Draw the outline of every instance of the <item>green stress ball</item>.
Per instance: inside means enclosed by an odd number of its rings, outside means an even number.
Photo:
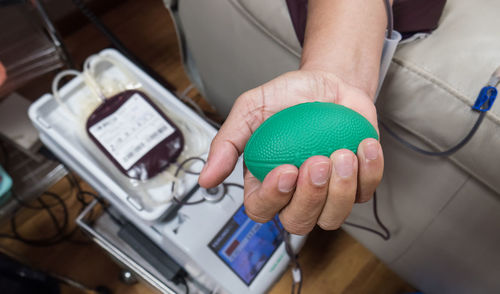
[[[358,113],[348,108],[337,104],[321,102],[310,102],[296,105],[278,112],[266,120],[254,133],[249,140],[244,151],[244,161],[249,171],[261,182],[269,172],[276,167],[283,164],[291,164],[298,167],[311,156],[321,155],[329,157],[335,151],[341,149],[348,149],[356,153],[358,146],[363,139],[370,138],[378,139],[378,135],[371,123]]]

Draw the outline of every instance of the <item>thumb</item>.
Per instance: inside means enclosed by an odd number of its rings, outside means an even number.
[[[206,164],[201,173],[198,181],[201,186],[206,188],[213,187],[221,183],[227,177],[231,174],[237,162],[238,158],[242,153],[247,142],[253,131],[251,127],[252,123],[248,120],[253,116],[249,115],[252,109],[245,102],[242,95],[235,103],[228,117],[211,143],[208,159]]]

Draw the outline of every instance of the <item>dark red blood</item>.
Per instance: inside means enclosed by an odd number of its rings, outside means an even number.
[[[161,110],[149,99],[145,93],[135,90],[129,90],[120,93],[108,99],[97,108],[88,118],[86,126],[87,133],[91,139],[118,169],[127,176],[134,179],[146,180],[155,176],[166,169],[172,162],[175,162],[182,151],[184,146],[184,139],[182,134],[178,127],[169,119],[165,116]],[[152,106],[176,131],[159,143],[136,162],[126,171],[94,136],[90,133],[89,129],[98,122],[110,115],[120,108],[127,100],[131,98],[134,94],[138,94]]]

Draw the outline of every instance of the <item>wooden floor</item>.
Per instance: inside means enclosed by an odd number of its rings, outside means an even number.
[[[411,292],[415,290],[392,272],[364,247],[343,231],[329,232],[314,230],[299,257],[304,273],[303,293],[374,293],[395,294]],[[103,20],[138,57],[153,68],[180,90],[188,86],[189,82],[183,71],[173,25],[165,8],[160,0],[134,1],[130,0],[103,16]],[[30,247],[16,241],[4,239],[0,241],[0,250],[9,252],[38,268],[69,277],[91,287],[102,285],[109,287],[115,293],[131,294],[136,293],[146,294],[155,292],[140,283],[129,287],[118,280],[119,267],[94,244],[82,245],[66,242],[47,248]],[[90,24],[66,38],[68,48],[78,65],[89,55],[109,46],[108,42]],[[33,216],[20,227],[20,231],[27,236],[40,236],[52,230],[49,217],[43,212],[26,212]],[[291,276],[288,271],[271,291],[272,294],[290,293]],[[70,193],[68,184],[64,180],[51,189],[63,195]],[[73,218],[78,213],[79,205],[71,195],[68,202]],[[209,106],[193,92],[204,109],[209,110]],[[83,292],[66,287],[63,293],[81,293]],[[0,231],[9,233],[8,224],[3,224]]]

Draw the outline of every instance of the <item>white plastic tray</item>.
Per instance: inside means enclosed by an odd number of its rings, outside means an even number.
[[[128,194],[126,190],[118,185],[110,176],[100,162],[81,145],[76,124],[72,121],[67,112],[55,100],[51,94],[46,94],[32,104],[29,110],[29,116],[40,133],[41,141],[67,164],[78,173],[103,195],[119,207],[128,206],[127,211],[132,211],[141,218],[148,221],[153,221],[161,217],[171,204],[158,205],[155,209],[148,211],[140,208]],[[136,79],[143,85],[143,89],[165,107],[176,113],[180,114],[188,120],[190,124],[196,124],[212,138],[217,131],[194,112],[177,99],[174,95],[165,89],[116,51],[111,49],[105,49],[98,54],[110,57],[122,64],[127,69],[134,74]],[[89,89],[84,85],[82,77],[76,77],[60,89],[61,99],[70,106],[77,105],[78,101],[93,96]],[[189,184],[194,185],[197,180],[193,177]],[[207,153],[209,145],[205,146]],[[114,70],[111,66],[109,71]],[[121,77],[117,75],[118,80]]]

